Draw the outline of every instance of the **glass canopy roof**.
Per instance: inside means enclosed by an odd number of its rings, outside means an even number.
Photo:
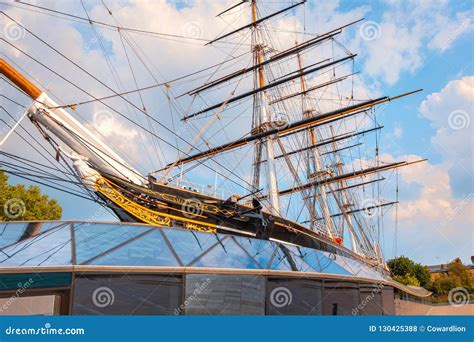
[[[125,266],[155,266],[252,269],[262,269],[311,272],[362,277],[376,279],[385,279],[382,274],[356,260],[313,249],[265,240],[221,234],[202,233],[183,229],[121,223],[55,222],[32,222],[28,223],[0,223],[0,267],[84,265]]]

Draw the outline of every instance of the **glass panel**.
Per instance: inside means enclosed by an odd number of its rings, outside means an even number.
[[[354,314],[367,315],[382,315],[383,312],[382,307],[382,294],[381,296],[382,289],[382,285],[372,284],[360,284],[360,302],[357,308],[354,312]]]
[[[2,248],[18,241],[22,235],[27,225],[26,223],[2,223],[0,226],[0,248]]]
[[[243,275],[222,275],[200,274],[190,274],[186,276],[186,283],[184,311],[186,315],[264,315],[265,303],[265,280],[263,276]]]
[[[278,270],[287,270],[292,271],[293,269],[288,261],[287,257],[284,254],[280,248],[278,247],[274,256],[271,264],[269,268],[271,269]]]
[[[189,265],[195,267],[205,267],[228,268],[253,269],[260,269],[259,265],[235,242],[231,236],[227,236],[226,238],[221,240],[222,244],[218,244],[208,252],[202,256],[195,262]]]
[[[338,257],[333,254],[326,254],[323,252],[307,248],[300,248],[303,252],[303,258],[305,262],[312,266],[313,269],[317,272],[332,274],[351,275],[347,270],[337,264],[333,259]]]
[[[286,245],[282,245],[288,252],[292,261],[294,264],[297,270],[301,272],[314,272],[315,270],[308,264],[303,260],[302,255],[302,249],[295,246],[284,244]]]
[[[110,224],[98,224],[80,223],[74,225],[76,252],[76,263],[81,264],[111,248],[118,246],[120,244],[125,242],[150,229],[150,227],[142,226],[134,226]]]
[[[375,271],[364,265],[360,262],[350,258],[337,255],[335,261],[354,275],[354,276],[371,278],[378,279],[383,279],[383,275]]]
[[[255,239],[240,237],[234,237],[237,242],[263,267],[261,268],[268,268],[271,258],[275,250],[278,246],[277,244],[270,241],[265,240]]]
[[[211,246],[218,242],[215,234],[195,232],[181,229],[163,228],[163,231],[178,256],[184,265],[188,265]],[[224,236],[217,234],[221,240]]]
[[[322,315],[322,282],[317,280],[305,279],[271,278],[268,278],[268,283],[266,309],[267,315]]]
[[[385,285],[383,289],[382,290],[382,297],[383,311],[383,315],[395,315],[395,302],[394,291],[393,287]]]
[[[30,266],[67,265],[71,265],[71,253],[70,226],[67,224],[59,228],[53,228],[43,233],[27,239],[5,248],[0,251],[0,266]]]
[[[323,315],[353,315],[359,303],[359,285],[356,283],[345,281],[325,280],[324,283],[323,306]]]
[[[129,242],[111,250],[87,263],[91,265],[109,265],[132,266],[180,266],[176,258],[170,250],[161,233],[159,228],[157,228],[144,235],[128,240]]]
[[[34,222],[30,223],[4,223],[0,224],[0,249],[15,243],[32,237],[40,233],[43,233],[55,227],[58,227],[62,225],[69,225],[69,223],[47,222]]]
[[[75,287],[73,303],[73,315],[171,315],[176,314],[182,300],[182,277],[171,275],[147,275],[131,274],[121,275],[83,275],[75,279]]]

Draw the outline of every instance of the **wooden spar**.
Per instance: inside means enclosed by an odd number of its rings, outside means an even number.
[[[218,41],[222,39],[230,36],[245,29],[246,29],[257,26],[259,24],[273,17],[290,10],[300,5],[304,4],[307,0],[304,0],[300,2],[266,16],[254,21],[251,23],[243,26],[228,33],[218,37],[205,44],[208,45]]]
[[[377,179],[359,183],[355,184],[340,188],[338,188],[328,191],[328,193],[332,193],[342,191],[353,188],[361,186],[370,184],[381,181],[385,180],[384,176],[380,178],[377,178]]]
[[[315,66],[331,60],[331,58],[327,58],[311,64],[305,66],[301,66],[301,62],[300,53],[298,52],[296,52],[297,59],[298,65],[298,69],[295,70],[286,74],[279,76],[273,79],[274,80],[278,80],[285,77],[302,71]]]
[[[274,158],[277,159],[290,155],[306,151],[312,149],[316,147],[319,147],[330,144],[357,136],[369,133],[373,131],[382,129],[383,127],[384,126],[380,126],[374,128],[358,132],[344,134],[326,139],[319,142],[315,142],[315,140],[312,140],[312,145],[297,150],[291,151],[287,153],[284,155],[279,155]],[[260,162],[265,162],[265,159]]]
[[[243,0],[238,3],[234,5],[233,5],[225,10],[216,15],[216,17],[218,17],[230,11],[235,8],[236,8],[245,3],[249,1],[247,0]]]
[[[421,160],[411,162],[405,162],[407,161],[393,163],[381,166],[369,168],[348,173],[334,177],[329,178],[313,182],[308,183],[302,186],[287,189],[279,192],[279,196],[283,196],[309,188],[323,184],[330,184],[335,182],[339,182],[380,172],[414,164],[417,163],[426,161],[426,158]],[[261,197],[265,199],[265,196]]]
[[[339,30],[338,32],[317,37],[317,39],[313,39],[304,43],[298,45],[282,52],[276,55],[272,56],[268,59],[259,64],[254,65],[247,68],[241,69],[215,80],[205,84],[197,88],[190,90],[184,94],[193,95],[233,79],[236,77],[241,76],[268,64],[278,61],[293,54],[313,46],[319,43],[329,39],[342,32]],[[318,63],[326,62],[329,59],[327,59]]]
[[[215,147],[203,152],[198,153],[194,155],[180,159],[181,160],[176,161],[176,165],[188,163],[197,160],[215,155],[224,152],[237,148],[244,146],[249,143],[259,139],[261,139],[271,134],[279,134],[280,138],[289,135],[289,132],[285,132],[284,136],[278,133],[283,130],[287,131],[285,127],[281,128],[276,128],[269,131],[259,133],[255,134],[250,134],[247,136],[238,140]],[[295,130],[300,131],[304,128],[308,128],[313,127],[319,123],[323,123],[325,121],[321,114],[320,116],[314,117],[310,124],[304,127],[299,127]],[[162,171],[173,164],[171,163],[161,169],[157,170],[157,172]],[[331,118],[328,122],[332,122],[336,120],[331,112]],[[295,124],[308,121],[307,119],[296,122]]]
[[[326,152],[320,154],[322,155],[326,155],[342,151],[355,147],[362,145],[362,143],[358,143],[356,144],[355,144],[347,146],[341,148]]]
[[[290,135],[301,133],[307,130],[318,127],[324,125],[330,124],[338,121],[344,119],[360,114],[367,113],[368,109],[364,109],[362,110],[354,111],[354,112],[346,114],[342,116],[338,116],[327,120],[316,122],[307,126],[300,128],[287,132],[280,134],[279,135],[280,138],[284,138]]]
[[[346,213],[340,213],[331,215],[332,218],[341,216],[345,214],[353,214],[362,211],[369,210],[377,208],[379,208],[391,205],[397,204],[400,202],[398,201],[391,201],[393,202],[388,202],[377,205],[370,206],[353,210],[345,212]],[[323,220],[323,218],[321,216],[320,218],[316,218],[316,220]]]
[[[342,29],[355,24],[363,20],[364,19],[359,19],[317,36],[271,56],[266,60],[262,62],[262,65],[257,64],[247,68],[241,69],[212,81],[189,91],[181,95],[177,96],[177,98],[186,94],[193,95],[210,88],[231,80],[236,77],[243,75],[267,64],[275,62],[316,45],[334,37],[342,32]],[[322,63],[328,60],[327,59],[314,64]],[[310,66],[304,67],[309,68]]]
[[[8,63],[4,59],[0,58],[0,73],[4,75],[7,78],[19,88],[34,100],[35,100],[43,93],[40,89],[30,81],[22,75]]]
[[[237,101],[249,96],[262,92],[266,90],[290,81],[305,75],[319,71],[323,69],[334,65],[341,62],[354,58],[356,55],[354,54],[326,64],[303,71],[291,76],[286,77],[277,81],[270,83],[258,88],[233,97],[227,101],[227,104]],[[218,108],[226,102],[221,102],[196,112],[183,117],[181,120],[183,121],[207,112],[214,109]]]
[[[342,118],[358,112],[361,112],[372,107],[392,100],[392,98],[385,96],[374,100],[367,101],[334,111],[298,121],[290,125],[250,135],[238,140],[224,144],[182,159],[176,161],[176,165],[188,163],[200,159],[205,158],[243,146],[258,139],[261,139],[269,135],[278,134],[280,137],[285,136],[294,131],[312,127],[314,125],[327,123],[335,121],[335,119]],[[420,91],[423,89],[419,89],[414,91],[396,96],[397,99]],[[167,165],[163,168],[156,171],[157,172],[162,171],[173,164],[173,163]]]
[[[293,93],[283,97],[277,99],[270,102],[270,105],[283,101],[287,100],[300,95],[305,95],[310,92],[324,87],[344,80],[353,75],[357,73],[352,73],[354,74],[349,74],[329,81],[324,83],[313,86],[299,92]]]

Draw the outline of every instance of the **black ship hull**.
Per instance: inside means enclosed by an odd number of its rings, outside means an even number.
[[[254,202],[254,206],[246,206],[230,199],[224,200],[196,192],[159,183],[151,183],[150,187],[142,187],[116,177],[104,176],[97,183],[97,191],[99,195],[123,222],[139,222],[158,225],[180,227],[186,229],[204,232],[229,234],[254,237],[267,240],[273,240],[316,249],[343,256],[358,259],[366,263],[372,264],[371,260],[363,258],[327,237],[299,224],[284,218],[267,213]]]

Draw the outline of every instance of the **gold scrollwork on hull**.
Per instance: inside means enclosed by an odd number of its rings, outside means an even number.
[[[213,233],[217,232],[216,231],[216,229],[192,223],[186,223],[185,226],[186,229],[202,232]]]
[[[96,182],[96,187],[97,191],[130,214],[142,221],[146,223],[170,227],[172,219],[184,222],[184,228],[202,232],[215,233],[216,231],[215,225],[203,223],[199,221],[191,220],[176,216],[162,213],[151,210],[136,203],[124,196],[118,191],[104,178],[99,178]]]
[[[178,196],[170,194],[159,192],[155,190],[145,189],[132,184],[126,184],[129,186],[143,192],[155,197],[158,197],[165,201],[173,203],[179,205],[185,205],[188,199]],[[223,215],[227,217],[233,217],[236,215],[236,211],[225,209],[220,208],[214,205],[206,203],[200,200],[202,204],[202,210],[205,212],[212,213],[218,215]]]

